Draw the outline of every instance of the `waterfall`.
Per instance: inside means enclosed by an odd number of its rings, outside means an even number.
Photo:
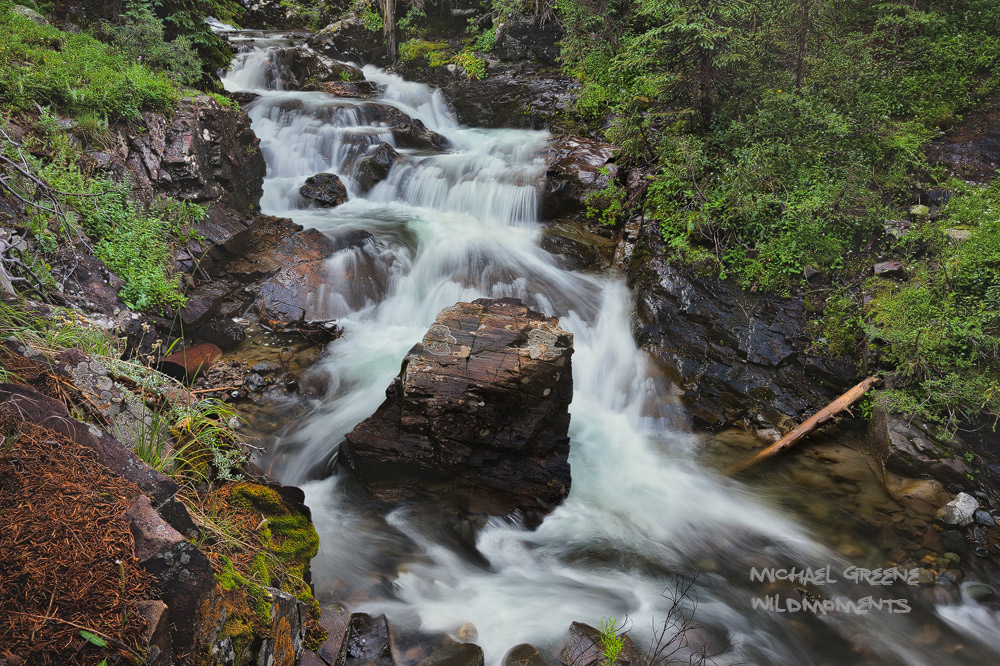
[[[693,588],[699,599],[696,618],[707,637],[736,645],[728,660],[764,664],[855,664],[860,662],[913,665],[963,663],[962,658],[931,651],[909,640],[921,623],[936,621],[926,609],[911,616],[882,613],[797,618],[751,609],[751,599],[765,588],[749,581],[750,566],[832,566],[835,571],[852,564],[827,548],[822,539],[757,493],[708,471],[695,460],[697,436],[680,431],[664,413],[664,380],[633,340],[630,295],[619,275],[569,271],[540,246],[539,186],[545,174],[546,131],[470,129],[455,122],[439,92],[366,65],[365,75],[384,89],[375,103],[391,105],[447,138],[451,148],[443,154],[396,147],[401,156],[384,181],[362,195],[352,173],[355,162],[382,142],[395,145],[392,133],[365,110],[370,101],[283,90],[269,51],[281,40],[261,40],[256,49],[242,54],[223,80],[227,89],[259,94],[248,110],[268,165],[262,209],[334,235],[366,231],[372,242],[343,249],[329,259],[332,276],[323,306],[346,330],[321,364],[330,381],[327,395],[304,422],[290,425],[274,453],[271,470],[284,482],[303,484],[323,545],[312,566],[318,598],[347,602],[353,610],[387,613],[398,631],[449,633],[473,622],[489,664],[498,664],[507,649],[520,642],[554,646],[574,619],[599,626],[602,618],[630,618],[640,645],[669,610],[674,574],[700,572]],[[533,532],[508,519],[493,519],[475,535],[475,553],[433,512],[399,508],[383,517],[340,476],[309,482],[311,472],[329,460],[343,436],[378,407],[406,352],[419,340],[439,310],[460,300],[517,296],[534,309],[557,317],[575,337],[571,440],[572,488],[569,498]],[[324,170],[341,176],[351,200],[335,209],[311,209],[296,193],[307,177]],[[859,588],[842,586],[827,590],[832,594],[858,596]]]

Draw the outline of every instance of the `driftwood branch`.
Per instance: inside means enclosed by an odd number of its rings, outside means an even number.
[[[791,447],[804,437],[837,414],[848,409],[852,405],[880,381],[879,377],[869,377],[852,388],[825,407],[773,444],[752,457],[732,466],[725,472],[727,476],[735,476],[749,468]]]

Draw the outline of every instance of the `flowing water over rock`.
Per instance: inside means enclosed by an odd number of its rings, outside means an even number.
[[[266,49],[285,40],[257,35],[256,50],[243,54],[223,80],[228,90],[258,93],[248,109],[269,167],[261,208],[335,236],[356,237],[328,260],[330,282],[318,296],[313,316],[336,318],[345,330],[320,368],[328,377],[328,391],[302,423],[289,424],[268,463],[281,482],[302,484],[323,542],[312,569],[318,598],[368,612],[386,612],[400,636],[456,632],[473,622],[488,664],[497,664],[507,649],[521,642],[554,647],[574,620],[599,625],[603,617],[631,618],[634,638],[644,646],[651,620],[663,621],[677,576],[698,574],[696,619],[707,629],[688,638],[737,646],[718,661],[769,664],[973,664],[984,658],[973,640],[959,636],[915,598],[914,587],[873,588],[847,584],[838,573],[852,564],[788,513],[751,488],[722,479],[696,461],[696,437],[678,430],[669,384],[633,342],[631,297],[619,276],[568,271],[540,245],[539,203],[547,133],[516,130],[482,130],[458,126],[438,93],[368,66],[364,75],[384,89],[376,102],[331,97],[325,93],[285,91]],[[344,476],[325,476],[342,437],[378,407],[403,358],[443,307],[481,297],[518,297],[535,310],[555,316],[575,338],[571,441],[572,489],[568,499],[531,532],[512,519],[485,519],[474,525],[446,507],[398,506],[387,513]],[[800,600],[795,585],[749,582],[750,567],[826,567],[841,584],[812,587],[827,597],[911,599],[913,614],[780,614],[751,608],[751,599],[774,593]],[[392,106],[446,139],[448,150],[406,148],[377,105]],[[314,208],[297,192],[307,178],[319,172],[335,173],[348,189],[349,201],[333,209]],[[355,179],[357,163],[385,142],[400,153],[385,179],[364,192]],[[929,627],[943,636],[932,646],[919,643]]]

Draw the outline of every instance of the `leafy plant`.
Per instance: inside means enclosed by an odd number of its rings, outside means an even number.
[[[616,666],[618,657],[624,646],[624,639],[623,634],[619,632],[618,623],[617,619],[602,618],[600,631],[600,635],[603,651],[603,662],[604,666]]]
[[[383,18],[376,5],[372,2],[366,2],[362,8],[362,19],[366,29],[372,32],[379,32],[383,30],[384,23]]]
[[[487,77],[485,61],[470,49],[465,49],[457,54],[452,58],[452,62],[462,69],[467,78],[478,80]]]

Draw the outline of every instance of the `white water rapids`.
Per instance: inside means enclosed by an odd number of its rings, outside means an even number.
[[[881,612],[863,616],[791,617],[751,609],[749,597],[764,594],[764,584],[748,582],[749,566],[847,566],[804,527],[747,488],[721,479],[694,462],[695,436],[679,432],[665,414],[664,382],[632,339],[630,294],[619,275],[572,272],[539,246],[538,187],[545,174],[546,132],[463,128],[453,118],[439,93],[368,66],[364,75],[386,87],[376,102],[392,105],[448,138],[452,148],[443,154],[404,150],[387,179],[362,196],[348,166],[370,146],[393,141],[392,133],[368,120],[361,100],[335,98],[320,92],[285,91],[266,49],[281,41],[257,38],[256,49],[240,56],[224,78],[226,89],[260,94],[248,108],[268,166],[262,210],[335,235],[364,230],[374,237],[330,257],[331,283],[317,298],[313,315],[338,319],[346,334],[332,344],[323,367],[331,379],[328,394],[305,421],[284,436],[271,467],[283,482],[303,484],[323,544],[312,570],[320,600],[345,602],[353,611],[385,612],[400,631],[453,634],[465,623],[474,623],[488,663],[494,666],[515,643],[555,646],[573,620],[599,626],[603,617],[632,618],[640,645],[671,604],[661,593],[672,585],[673,574],[698,572],[696,620],[708,629],[692,636],[733,642],[735,649],[718,661],[769,664],[961,664],[962,658],[925,652],[913,641],[915,619]],[[381,517],[338,476],[308,482],[317,466],[327,462],[342,436],[377,409],[406,352],[420,339],[439,310],[458,301],[501,296],[519,297],[536,310],[556,316],[575,337],[571,442],[572,488],[569,498],[533,532],[496,518],[474,535],[475,553],[430,513],[402,509]],[[323,171],[339,174],[351,194],[349,202],[333,209],[310,208],[297,193],[306,178]],[[832,592],[860,596],[843,586]]]

